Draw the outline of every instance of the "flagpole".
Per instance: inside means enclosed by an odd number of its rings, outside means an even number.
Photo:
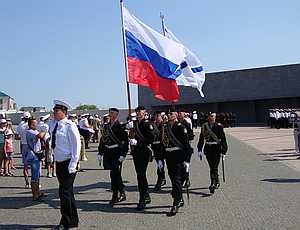
[[[164,16],[160,11],[160,18],[161,20],[162,32],[165,37],[166,35],[164,19]],[[174,110],[175,109],[175,105],[173,101],[171,102],[171,106]]]
[[[161,22],[163,35],[166,36],[165,31],[164,18],[164,16],[161,12],[160,14]]]
[[[125,70],[125,75],[127,87],[127,91],[128,107],[128,116],[132,115],[131,114],[131,97],[129,81],[128,74],[128,67],[127,54],[126,41],[124,25],[123,8],[123,0],[120,0],[121,18],[122,29],[123,45],[124,64]]]

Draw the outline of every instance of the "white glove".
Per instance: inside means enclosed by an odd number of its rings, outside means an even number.
[[[69,174],[76,173],[77,172],[76,168],[77,164],[77,162],[73,163],[75,162],[70,162],[68,168],[68,170]]]
[[[130,139],[129,142],[129,144],[134,146],[137,145],[137,140],[135,139]]]
[[[184,161],[184,166],[186,170],[187,174],[189,172],[190,164],[191,163],[185,162]]]
[[[157,164],[159,170],[162,170],[164,166],[163,161],[161,160],[159,160]]]
[[[97,158],[99,162],[102,162],[103,160],[103,155],[99,155],[98,153]]]
[[[200,160],[202,160],[204,155],[202,151],[198,151],[198,156]]]
[[[225,155],[223,154],[221,154],[222,159],[225,160]]]
[[[131,121],[127,123],[126,126],[127,129],[131,129],[134,128],[134,124],[133,121]]]
[[[120,156],[119,158],[119,162],[123,162],[125,159],[125,157],[124,156]]]

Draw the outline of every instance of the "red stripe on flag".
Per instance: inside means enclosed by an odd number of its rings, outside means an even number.
[[[179,89],[177,85],[176,80],[171,80],[158,76],[153,67],[150,63],[134,58],[128,56],[128,65],[129,83],[137,84],[140,85],[151,88],[154,92],[154,96],[159,99],[173,102],[177,102],[179,98]]]

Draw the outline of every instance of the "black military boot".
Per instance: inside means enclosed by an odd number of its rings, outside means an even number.
[[[179,209],[180,205],[180,201],[178,201],[174,200],[173,202],[173,206],[171,208],[169,214],[168,212],[168,216],[175,216],[177,213]]]
[[[110,200],[109,205],[112,207],[117,203],[119,199],[118,196],[118,192],[117,191],[113,191],[112,199]]]
[[[154,188],[155,192],[156,191],[162,190],[161,189],[162,180],[159,178],[158,177],[156,184]]]
[[[118,199],[118,202],[126,201],[126,195],[124,191],[120,191],[120,195]]]
[[[144,200],[140,200],[138,204],[136,209],[139,211],[143,211],[146,207],[146,204]]]
[[[216,188],[214,180],[212,180],[211,185],[209,187],[210,193],[213,194],[214,194]]]

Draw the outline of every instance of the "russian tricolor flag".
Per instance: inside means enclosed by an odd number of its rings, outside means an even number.
[[[154,92],[155,97],[164,100],[176,102],[179,98],[179,90],[175,79],[181,74],[180,64],[184,61],[185,53],[184,46],[162,35],[143,23],[135,17],[123,6],[123,16],[126,41],[126,45],[128,68],[128,72],[129,82],[132,83],[145,86],[151,88]]]

